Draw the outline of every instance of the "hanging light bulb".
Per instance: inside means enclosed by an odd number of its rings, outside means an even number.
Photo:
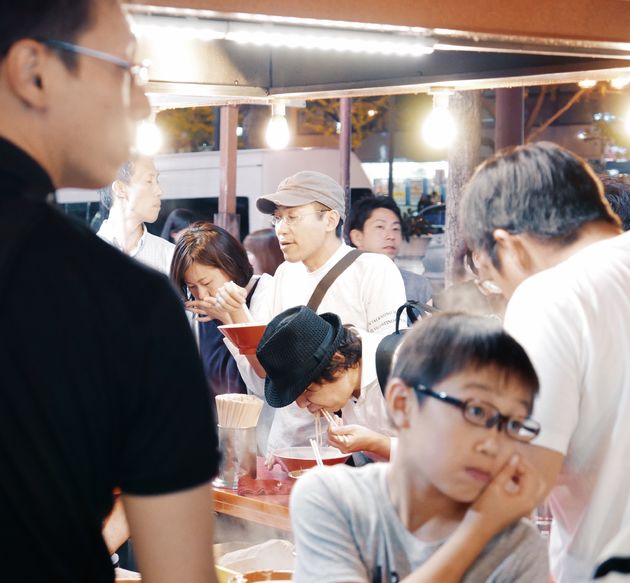
[[[143,121],[137,126],[136,144],[136,148],[139,154],[146,156],[152,156],[158,153],[162,146],[162,133],[154,121]]]
[[[433,107],[432,111],[423,122],[421,131],[424,141],[431,147],[437,149],[444,149],[450,146],[456,137],[457,131],[456,124],[454,119],[448,108],[449,96],[453,92],[447,89],[442,91],[437,91],[433,93]]]
[[[290,140],[290,134],[288,124],[286,117],[286,106],[282,103],[274,103],[272,106],[272,115],[266,130],[266,141],[270,148],[275,149],[282,149],[286,147]]]

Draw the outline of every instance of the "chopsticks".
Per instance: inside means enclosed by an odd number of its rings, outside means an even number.
[[[338,427],[342,425],[344,421],[337,416],[332,414],[325,409],[321,409],[320,412],[324,416],[330,427]],[[348,441],[348,437],[344,435],[338,435],[338,439],[345,443]]]
[[[333,415],[328,411],[325,409],[321,409],[320,411],[330,425],[335,426],[341,425],[340,421],[341,421],[337,416]]]
[[[316,462],[318,466],[322,467],[324,466],[319,448],[319,447],[315,439],[311,438],[310,440],[310,444],[313,450]]]

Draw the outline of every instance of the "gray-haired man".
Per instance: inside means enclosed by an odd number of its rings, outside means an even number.
[[[462,201],[461,218],[469,247],[477,254],[480,278],[493,280],[509,299],[504,326],[527,350],[542,384],[533,414],[543,427],[531,457],[551,487],[550,502],[555,519],[550,546],[552,569],[558,583],[589,580],[602,547],[622,528],[630,524],[630,471],[627,449],[630,438],[630,297],[630,233],[622,234],[618,220],[603,197],[602,185],[583,160],[552,143],[536,143],[503,152],[483,164],[472,178]]]

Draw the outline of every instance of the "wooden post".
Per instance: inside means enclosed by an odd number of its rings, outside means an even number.
[[[351,204],[350,164],[352,145],[352,117],[351,112],[352,102],[352,98],[340,98],[340,117],[341,129],[339,142],[340,162],[340,184],[344,190],[345,194],[345,208],[347,217],[350,210]]]
[[[524,99],[523,88],[518,87],[514,88],[502,88],[496,90],[495,125],[495,152],[508,146],[512,146],[521,145],[524,140]]]
[[[214,223],[224,228],[240,241],[240,218],[236,211],[236,188],[237,138],[236,132],[238,120],[238,106],[232,105],[221,106],[220,127],[220,185],[218,211],[214,216]]]
[[[449,170],[446,203],[445,242],[445,289],[456,282],[458,270],[456,263],[458,252],[463,244],[463,240],[458,221],[459,209],[462,191],[479,161],[481,129],[481,96],[480,91],[465,91],[456,93],[449,98],[449,110],[455,119],[457,130],[457,134],[454,142],[449,149]]]

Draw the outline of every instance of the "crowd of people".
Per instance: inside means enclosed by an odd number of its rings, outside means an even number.
[[[630,440],[630,295],[630,235],[622,230],[624,192],[608,193],[585,161],[557,145],[541,142],[502,151],[479,166],[465,189],[459,218],[466,242],[465,257],[476,288],[502,296],[507,303],[499,318],[458,311],[434,312],[397,334],[398,346],[382,381],[376,366],[382,341],[397,329],[397,309],[409,300],[430,306],[433,292],[425,277],[399,269],[395,262],[402,238],[400,210],[391,198],[367,196],[346,210],[344,189],[329,176],[304,169],[255,202],[272,227],[250,234],[243,243],[222,228],[178,208],[160,238],[145,227],[157,219],[162,194],[153,160],[131,154],[130,128],[150,113],[133,55],[136,44],[118,2],[88,0],[28,1],[4,7],[0,30],[0,366],[0,517],[4,577],[8,580],[112,582],[117,549],[130,533],[144,581],[215,582],[211,550],[214,533],[211,481],[220,465],[214,396],[233,392],[257,395],[265,403],[258,429],[258,449],[272,468],[277,448],[310,444],[320,414],[330,417],[326,441],[351,457],[351,464],[312,470],[293,487],[291,514],[296,550],[294,581],[429,581],[580,582],[624,570],[629,563],[630,475],[624,452]],[[100,188],[106,216],[96,235],[59,213],[51,194],[60,187]],[[243,355],[219,330],[218,325],[250,323],[251,319],[268,324],[255,354]],[[554,518],[549,545],[527,518],[546,499]],[[36,290],[48,309],[22,309],[23,295]]]

